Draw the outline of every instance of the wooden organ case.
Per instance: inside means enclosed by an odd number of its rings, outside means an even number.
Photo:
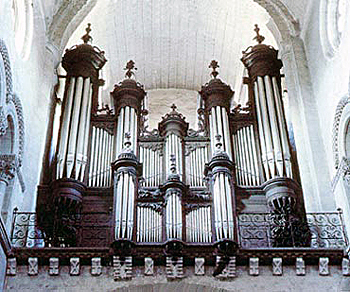
[[[129,61],[126,66],[126,78],[114,87],[111,93],[114,103],[114,109],[98,110],[98,89],[100,85],[99,72],[106,62],[104,52],[89,44],[89,30],[83,38],[84,43],[67,50],[62,61],[63,68],[67,71],[66,82],[56,155],[50,169],[50,182],[39,185],[37,209],[39,230],[45,235],[45,244],[49,246],[107,247],[111,246],[116,254],[128,255],[137,250],[164,248],[166,254],[181,255],[183,251],[194,247],[211,249],[228,254],[236,251],[239,246],[244,246],[243,234],[251,228],[244,225],[244,215],[247,205],[269,213],[274,234],[270,246],[308,246],[308,236],[301,188],[295,179],[297,166],[292,158],[281,96],[281,63],[274,48],[262,44],[263,38],[256,29],[258,44],[243,52],[242,61],[250,76],[243,78],[249,92],[248,103],[231,110],[230,105],[234,93],[228,85],[218,78],[218,62],[212,61],[210,65],[212,79],[202,87],[197,112],[199,124],[197,130],[189,129],[189,125],[174,103],[155,130],[149,131],[147,126],[148,110],[145,105],[146,91],[133,77],[134,61]],[[295,233],[301,234],[299,243],[291,239]]]

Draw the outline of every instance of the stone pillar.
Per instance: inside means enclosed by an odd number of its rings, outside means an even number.
[[[9,154],[7,155],[0,155],[0,214],[2,209],[6,192],[6,189],[9,184],[10,181],[14,178],[16,170],[16,164],[17,164],[16,160],[16,156],[13,154]]]
[[[210,185],[213,201],[213,215],[215,234],[215,240],[220,241],[218,240],[228,239],[236,241],[236,209],[233,180],[232,173],[234,165],[225,151],[222,150],[221,136],[217,135],[217,139],[216,148],[213,157],[206,167],[205,171],[205,175],[209,177]]]
[[[217,77],[218,73],[215,69],[219,67],[217,62],[214,59],[209,66],[214,71],[210,74],[214,77],[206,85],[202,86],[200,93],[204,101],[205,111],[207,117],[209,121],[210,129],[211,151],[212,155],[214,155],[215,147],[215,139],[216,135],[220,135],[222,138],[223,149],[227,154],[230,160],[232,160],[232,145],[230,132],[229,125],[228,114],[230,110],[230,102],[232,97],[234,93],[228,85],[224,83]]]
[[[113,92],[111,92],[114,102],[115,111],[117,118],[117,132],[115,136],[114,146],[115,150],[115,156],[116,158],[123,149],[125,133],[129,133],[131,141],[131,149],[136,155],[137,151],[137,140],[139,133],[141,109],[141,105],[146,95],[142,85],[138,83],[133,79],[130,78],[135,74],[131,71],[134,69],[134,63],[131,59],[127,64],[125,69],[127,70],[126,75],[127,78],[118,84],[115,85]]]
[[[137,188],[137,177],[140,176],[142,168],[135,155],[132,149],[130,139],[130,134],[126,132],[124,140],[124,147],[119,155],[117,160],[112,164],[112,168],[114,175],[114,180],[113,184],[114,188],[114,208],[113,212],[115,220],[114,239],[117,240],[121,239],[132,240],[134,236],[135,206],[135,196]]]
[[[281,79],[280,70],[282,67],[282,62],[277,57],[279,52],[272,47],[261,43],[265,38],[259,34],[259,29],[256,24],[255,30],[258,35],[254,38],[258,41],[257,45],[249,47],[243,54],[242,61],[249,73],[248,84],[253,88],[254,94],[255,109],[259,133],[261,156],[266,181],[263,185],[272,219],[272,240],[274,246],[301,246],[309,244],[309,233],[306,221],[301,189],[298,184],[293,178],[290,146],[288,136],[281,93]]]

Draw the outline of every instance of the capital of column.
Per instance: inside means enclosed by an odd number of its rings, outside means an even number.
[[[17,162],[16,155],[12,154],[8,154],[10,155],[0,155],[0,181],[4,181],[7,185],[11,179],[12,180],[14,178],[17,167]]]

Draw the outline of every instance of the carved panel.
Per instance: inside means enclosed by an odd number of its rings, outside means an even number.
[[[75,276],[80,274],[80,259],[76,257],[72,257],[74,258],[70,258],[70,274],[71,276]]]
[[[14,276],[16,275],[17,267],[17,263],[16,258],[8,258],[7,261],[7,266],[6,275],[10,276]]]
[[[99,257],[95,257],[91,259],[91,275],[96,276],[101,275],[102,271],[101,258]]]
[[[38,273],[38,258],[34,257],[29,257],[28,260],[28,275],[33,276],[37,275]]]
[[[132,258],[131,256],[125,257],[123,260],[121,257],[117,256],[113,256],[114,279],[115,280],[121,280],[130,279],[132,276]]]
[[[182,278],[183,276],[183,257],[178,257],[177,259],[170,257],[166,257],[166,272],[167,278],[171,278],[173,279],[178,278]]]
[[[350,263],[349,259],[345,258],[343,258],[342,263],[342,272],[343,276],[350,276]]]
[[[281,276],[283,274],[282,259],[283,258],[273,258],[272,264],[273,274],[273,275],[277,276]]]
[[[205,261],[205,258],[195,258],[195,275],[205,275],[205,269],[204,265]]]
[[[329,258],[327,257],[320,257],[319,260],[319,275],[325,276],[329,275]]]
[[[249,261],[249,275],[256,276],[260,275],[259,274],[259,258],[250,258]]]
[[[152,258],[148,257],[146,257],[145,260],[145,267],[144,274],[147,275],[154,275],[154,262]]]
[[[59,275],[59,258],[50,258],[49,261],[49,275]]]
[[[296,275],[300,276],[304,276],[305,274],[305,263],[303,258],[302,257],[298,257],[297,259],[296,257]]]
[[[217,272],[216,276],[219,278],[232,278],[236,276],[236,257],[233,256],[229,257],[225,257],[217,256],[216,259],[216,267],[215,269]]]

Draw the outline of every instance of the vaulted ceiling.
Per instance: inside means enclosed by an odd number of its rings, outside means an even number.
[[[206,83],[210,78],[208,65],[212,59],[218,60],[220,65],[220,77],[234,88],[239,88],[243,71],[243,66],[240,61],[242,51],[256,42],[252,40],[255,35],[254,24],[258,23],[261,29],[261,33],[266,37],[266,43],[276,46],[275,42],[266,25],[269,20],[269,16],[263,8],[251,0],[147,0],[143,1],[131,0],[104,0],[98,2],[69,39],[68,47],[82,42],[80,38],[85,32],[86,23],[91,22],[92,30],[93,44],[104,50],[108,61],[103,72],[104,77],[107,81],[105,88],[106,92],[112,90],[113,84],[124,78],[123,68],[128,60],[133,59],[137,66],[136,76],[137,80],[144,84],[147,90],[156,89],[178,88],[192,90],[199,90],[202,84]]]

